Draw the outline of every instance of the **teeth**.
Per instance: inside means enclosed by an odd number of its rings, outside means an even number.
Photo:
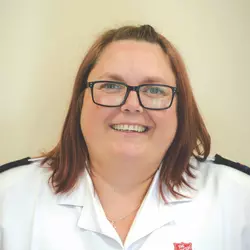
[[[137,125],[132,125],[121,124],[117,125],[112,125],[112,128],[119,131],[130,131],[139,132],[141,133],[146,131],[146,127],[145,126]]]

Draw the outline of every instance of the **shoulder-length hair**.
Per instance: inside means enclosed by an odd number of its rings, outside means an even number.
[[[112,42],[122,40],[129,40],[144,41],[159,45],[170,60],[172,69],[176,77],[178,90],[177,107],[178,125],[175,137],[162,160],[160,176],[160,192],[164,201],[163,188],[164,183],[167,189],[176,197],[184,196],[177,191],[182,185],[192,188],[184,177],[184,173],[191,178],[195,178],[191,170],[190,158],[193,156],[199,161],[205,161],[210,152],[210,137],[198,109],[196,102],[194,98],[185,66],[183,61],[180,55],[173,45],[162,35],[156,32],[153,27],[146,25],[141,26],[124,26],[120,28],[107,31],[100,36],[94,43],[87,53],[78,71],[75,81],[71,101],[62,131],[60,139],[56,147],[49,152],[44,154],[45,157],[42,164],[48,162],[52,172],[50,179],[56,194],[70,192],[75,186],[79,177],[86,168],[88,171],[89,155],[88,150],[80,126],[80,118],[84,95],[83,86],[86,84],[88,76],[105,47]]]

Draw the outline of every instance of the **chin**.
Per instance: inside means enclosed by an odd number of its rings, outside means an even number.
[[[138,157],[147,155],[146,148],[144,147],[146,146],[133,144],[129,143],[125,143],[127,144],[118,145],[114,145],[113,152],[114,150],[114,154],[119,155],[126,157]]]

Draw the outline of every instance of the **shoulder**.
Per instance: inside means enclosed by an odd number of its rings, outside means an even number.
[[[213,157],[209,157],[205,162],[201,162],[199,163],[200,167],[204,169],[204,171],[211,175],[212,176],[217,176],[222,178],[223,176],[230,179],[243,179],[247,181],[247,183],[249,183],[250,177],[250,168],[245,165],[236,162],[225,158],[217,154]]]
[[[32,159],[29,157],[23,159],[8,163],[1,166],[0,167],[0,194],[5,192],[9,189],[23,185],[31,186],[34,183],[38,181],[38,179],[43,179],[48,177],[48,167],[45,166],[40,163],[42,163],[42,159],[40,158],[36,158]]]
[[[250,167],[247,166],[238,162],[233,161],[225,158],[220,155],[216,154],[214,158],[213,157],[213,161],[215,164],[227,166],[234,169],[244,173],[248,175],[250,175]]]
[[[232,197],[245,199],[246,197],[250,206],[250,177],[249,172],[250,168],[230,160],[228,160],[220,156],[216,155],[215,157],[208,158],[206,161],[197,163],[198,173],[198,182],[200,188],[209,189],[217,194],[230,196]],[[220,160],[218,163],[218,158]]]
[[[218,164],[215,156],[203,162],[198,162],[196,169],[197,171],[196,185],[195,187],[197,191],[196,204],[200,204],[202,208],[208,208],[208,213],[212,221],[215,217],[217,221],[223,222],[223,226],[226,228],[232,225],[239,230],[244,230],[244,234],[247,235],[250,231],[250,176],[239,168],[241,164],[237,165],[237,169],[230,163],[234,161],[227,162],[223,160],[223,164]],[[244,241],[248,239],[246,236],[243,236]]]

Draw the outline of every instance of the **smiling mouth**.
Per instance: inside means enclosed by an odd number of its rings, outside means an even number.
[[[144,133],[148,131],[149,129],[149,127],[141,125],[135,125],[119,124],[114,124],[110,126],[113,130],[122,132],[139,133]]]

